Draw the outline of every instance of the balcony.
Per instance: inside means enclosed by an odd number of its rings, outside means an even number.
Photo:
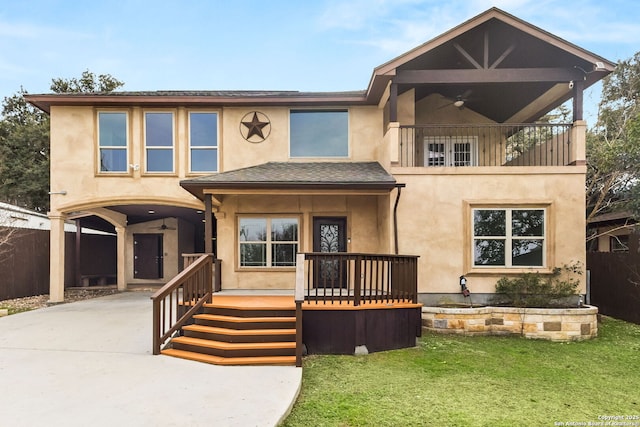
[[[398,153],[392,153],[392,162],[401,167],[466,167],[489,166],[567,166],[585,158],[577,152],[577,147],[585,145],[574,143],[577,138],[574,125],[568,124],[473,124],[468,125],[441,124],[432,125],[398,126]]]

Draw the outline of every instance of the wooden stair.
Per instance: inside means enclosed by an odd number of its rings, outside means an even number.
[[[247,296],[215,295],[211,304],[205,304],[201,314],[193,315],[194,324],[184,326],[179,336],[173,338],[168,348],[162,350],[162,354],[201,362],[222,365],[295,365],[296,335],[295,303],[292,296]]]

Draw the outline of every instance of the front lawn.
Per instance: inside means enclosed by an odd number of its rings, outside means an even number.
[[[640,425],[640,326],[604,317],[599,326],[599,336],[595,340],[569,343],[557,343],[513,337],[467,337],[426,333],[415,348],[371,354],[367,356],[310,356],[304,359],[303,386],[298,400],[283,426],[530,426],[586,425],[609,421],[629,423],[612,425]]]

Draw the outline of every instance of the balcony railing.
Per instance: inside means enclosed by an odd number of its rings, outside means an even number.
[[[571,164],[571,124],[477,124],[471,125],[445,124],[435,125],[400,126],[399,149],[399,165],[405,167],[486,166],[565,166]]]
[[[296,301],[305,301],[311,304],[346,304],[356,306],[371,303],[394,303],[398,302],[417,303],[417,256],[391,255],[351,253],[298,253],[296,283]]]

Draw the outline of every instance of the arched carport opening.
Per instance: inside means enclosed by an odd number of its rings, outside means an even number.
[[[160,285],[167,282],[183,268],[183,253],[204,253],[205,214],[203,209],[165,204],[161,202],[140,204],[132,202],[119,204],[97,204],[67,213],[67,218],[75,221],[78,226],[115,234],[118,241],[110,254],[102,256],[116,260],[110,272],[103,269],[94,273],[95,269],[92,252],[97,252],[86,239],[78,238],[75,243],[76,262],[73,274],[65,273],[65,282],[70,276],[76,286],[83,285],[103,284],[105,280],[118,284],[118,288],[122,290],[139,285]],[[215,249],[215,220],[213,220],[214,232],[214,251]]]

